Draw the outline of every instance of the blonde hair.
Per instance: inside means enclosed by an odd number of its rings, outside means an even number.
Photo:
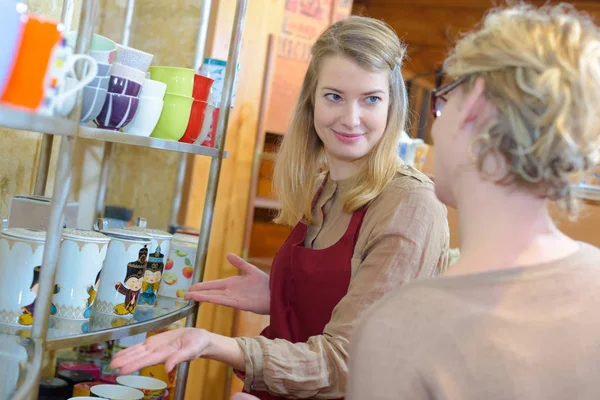
[[[472,154],[480,172],[484,160],[488,154],[501,154],[506,161],[508,172],[499,182],[520,184],[551,200],[555,200],[573,216],[576,204],[571,191],[572,180],[589,170],[596,162],[599,142],[600,116],[600,36],[598,28],[589,17],[567,4],[540,7],[518,4],[511,7],[493,9],[485,17],[479,30],[461,39],[445,62],[445,71],[454,78],[467,77],[466,87],[471,87],[477,78],[484,78],[487,99],[497,108],[498,115],[475,141]]]
[[[319,172],[326,166],[323,145],[315,130],[313,117],[316,91],[319,72],[324,59],[336,55],[348,57],[362,67],[369,70],[390,72],[389,82],[390,98],[386,128],[381,139],[366,157],[366,165],[356,177],[356,183],[353,188],[346,196],[344,203],[344,211],[350,213],[369,203],[378,196],[395,176],[399,161],[397,149],[400,134],[406,122],[407,94],[400,68],[405,55],[405,47],[391,28],[383,22],[365,17],[353,16],[332,25],[318,38],[311,51],[312,57],[305,76],[294,114],[275,161],[273,182],[275,191],[281,203],[282,207],[275,222],[292,226],[304,218],[308,224],[312,222],[312,202]]]

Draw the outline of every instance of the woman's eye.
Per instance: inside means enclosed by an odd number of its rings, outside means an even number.
[[[367,102],[371,104],[375,104],[382,100],[381,99],[381,98],[377,96],[370,96],[366,98]]]
[[[340,95],[334,93],[330,93],[325,96],[328,100],[335,102],[337,102],[341,100],[342,99]]]

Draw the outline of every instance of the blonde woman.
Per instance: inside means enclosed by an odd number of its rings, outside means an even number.
[[[445,208],[435,197],[432,183],[420,172],[402,164],[397,155],[398,138],[406,119],[406,93],[400,69],[405,49],[391,29],[380,21],[361,17],[351,17],[328,28],[312,47],[312,58],[302,88],[296,111],[277,158],[274,180],[282,208],[277,221],[295,227],[275,258],[269,276],[234,255],[229,255],[228,260],[242,271],[242,276],[195,285],[187,295],[188,299],[225,305],[270,316],[270,326],[258,337],[227,338],[198,329],[178,330],[154,337],[115,356],[112,365],[126,374],[147,365],[165,362],[168,370],[180,362],[200,357],[218,360],[233,366],[245,380],[245,389],[262,399],[301,398],[343,398],[347,380],[347,356],[351,331],[362,312],[391,289],[419,277],[433,277],[445,268],[449,237]]]
[[[423,399],[473,400],[516,399],[540,400],[565,399],[600,399],[600,383],[596,373],[600,360],[600,252],[596,247],[570,239],[559,231],[547,211],[548,200],[559,202],[571,215],[577,211],[569,182],[595,165],[600,136],[600,31],[587,16],[566,5],[537,8],[521,5],[489,12],[479,29],[460,40],[445,64],[445,72],[454,80],[433,93],[435,160],[436,194],[441,201],[458,209],[461,238],[461,257],[442,277],[407,284],[373,307],[359,324],[353,340],[348,396],[350,400]]]

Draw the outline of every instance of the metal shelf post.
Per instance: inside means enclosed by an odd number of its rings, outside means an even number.
[[[198,248],[192,282],[199,282],[203,281],[216,200],[219,180],[224,152],[224,147],[234,87],[236,71],[240,53],[247,5],[247,0],[237,0],[228,56],[225,77],[224,88],[221,101],[221,111],[218,118],[216,142],[219,152],[219,156],[211,160],[209,175],[198,244]],[[189,363],[180,363],[176,384],[176,400],[183,400],[189,369]],[[195,327],[198,307],[196,304],[196,311],[187,318],[186,327]]]

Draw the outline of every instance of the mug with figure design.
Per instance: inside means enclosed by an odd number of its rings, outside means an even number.
[[[118,316],[125,318],[132,318],[135,312],[142,285],[145,270],[147,265],[148,247],[151,243],[151,237],[143,233],[116,228],[103,229],[105,223],[101,220],[96,223],[95,228],[105,235],[110,237],[107,253],[102,269],[102,273],[95,301],[94,312]]]

